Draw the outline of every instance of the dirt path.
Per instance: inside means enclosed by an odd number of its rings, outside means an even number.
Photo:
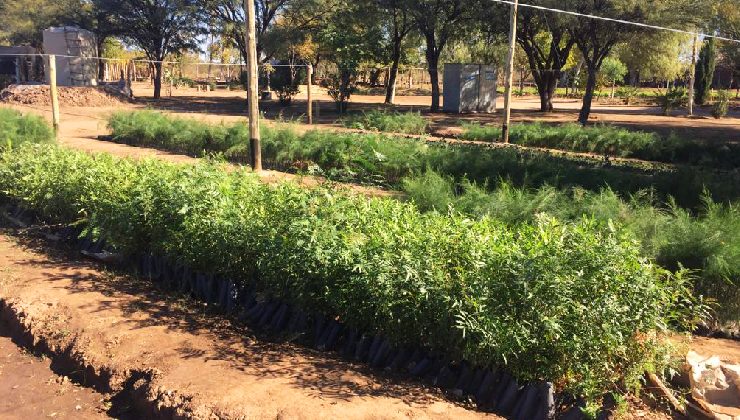
[[[250,330],[235,326],[219,316],[208,314],[205,307],[160,292],[135,279],[108,273],[66,251],[48,248],[31,237],[0,234],[0,318],[5,318],[16,331],[31,337],[54,354],[54,358],[74,364],[87,380],[101,389],[109,388],[112,393],[129,393],[140,413],[150,416],[192,415],[198,418],[289,418],[293,419],[334,418],[377,418],[462,419],[484,417],[488,415],[467,409],[418,384],[369,371],[366,367],[346,362],[335,357],[288,343],[279,343],[256,337]]]
[[[43,357],[37,357],[27,352],[11,340],[8,326],[0,320],[0,396],[0,418],[11,420],[20,420],[45,418],[74,419],[103,419],[111,418],[104,413],[107,409],[106,396],[71,382],[68,377],[55,374],[51,367],[51,360]]]

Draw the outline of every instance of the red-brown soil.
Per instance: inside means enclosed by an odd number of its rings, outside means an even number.
[[[52,363],[49,358],[34,355],[21,348],[8,337],[9,333],[7,325],[0,320],[0,396],[0,418],[8,420],[20,420],[46,418],[73,419],[104,419],[109,417],[103,413],[107,410],[106,396],[72,382],[68,377],[55,374],[51,368]]]
[[[50,249],[30,236],[0,235],[0,312],[18,330],[52,352],[52,356],[76,365],[90,383],[117,393],[125,391],[133,395],[133,403],[146,417],[165,415],[191,416],[195,418],[281,418],[302,419],[325,418],[419,418],[424,419],[497,417],[468,409],[419,384],[369,371],[366,367],[346,362],[331,354],[322,353],[285,342],[272,342],[209,312],[206,307],[157,290],[136,279],[109,273],[99,267],[78,259],[69,251]]]
[[[129,101],[123,94],[116,92],[114,88],[102,87],[69,87],[59,86],[58,91],[60,106],[82,106],[86,107],[101,106],[115,106]],[[0,92],[0,102],[12,104],[20,104],[40,106],[51,106],[50,88],[46,85],[14,85]]]

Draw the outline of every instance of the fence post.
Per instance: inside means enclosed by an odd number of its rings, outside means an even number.
[[[308,124],[311,125],[313,124],[312,105],[312,91],[313,67],[311,63],[307,67],[307,116]]]
[[[49,74],[50,88],[52,112],[53,127],[56,139],[59,137],[59,132],[60,114],[58,96],[57,85],[56,59],[55,55],[49,55]]]

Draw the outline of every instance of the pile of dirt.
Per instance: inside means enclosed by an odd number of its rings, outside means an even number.
[[[88,86],[84,87],[59,87],[58,91],[60,106],[96,107],[103,106],[115,106],[132,100],[115,88],[108,86]],[[50,88],[48,85],[12,85],[0,92],[0,102],[30,105],[51,105]]]

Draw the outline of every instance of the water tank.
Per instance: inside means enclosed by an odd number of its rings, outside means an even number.
[[[496,111],[497,85],[497,71],[495,67],[490,65],[450,63],[444,65],[443,92],[443,110],[447,112],[461,113],[474,112],[492,113]]]
[[[43,45],[44,53],[59,55],[56,59],[57,75],[57,85],[62,86],[84,86],[97,85],[98,60],[92,57],[98,57],[96,38],[92,32],[71,26],[53,27],[43,31]]]

